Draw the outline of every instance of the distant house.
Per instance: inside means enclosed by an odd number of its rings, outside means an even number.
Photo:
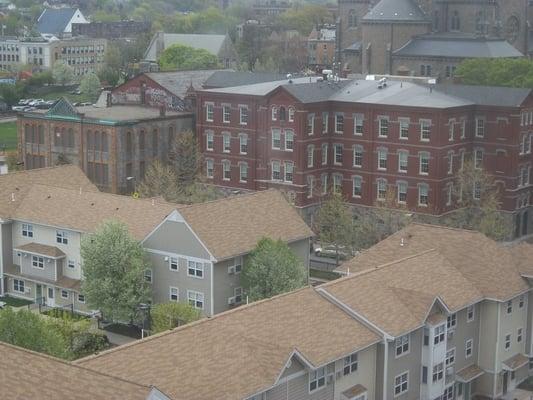
[[[58,9],[46,8],[37,19],[36,30],[42,34],[50,34],[58,36],[71,35],[72,31],[72,23],[90,23],[83,15],[79,9],[69,8],[60,8]]]
[[[144,60],[150,62],[156,62],[164,50],[172,45],[177,44],[205,50],[218,57],[220,64],[225,68],[233,68],[237,66],[238,60],[237,52],[229,36],[216,34],[173,34],[158,32],[152,39],[144,55]]]

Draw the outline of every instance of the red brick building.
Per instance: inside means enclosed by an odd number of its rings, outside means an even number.
[[[452,194],[454,177],[468,155],[492,175],[500,188],[502,205],[508,222],[514,225],[515,237],[531,232],[530,192],[531,140],[533,129],[533,100],[530,89],[493,88],[452,85],[430,87],[408,82],[390,81],[383,87],[376,81],[342,81],[310,82],[310,77],[197,92],[197,131],[206,160],[206,173],[214,184],[227,187],[257,190],[275,187],[284,189],[294,197],[297,206],[311,214],[326,188],[338,189],[355,206],[373,206],[392,188],[396,193],[398,202],[404,203],[408,209],[421,215],[443,217],[453,210]]]

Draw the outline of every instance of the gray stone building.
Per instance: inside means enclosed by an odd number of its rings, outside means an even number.
[[[378,2],[370,0],[339,0],[338,46],[337,59],[341,61],[341,69],[345,72],[380,74],[410,74],[419,75],[424,65],[424,75],[428,75],[426,66],[430,65],[431,76],[438,78],[446,78],[446,64],[451,68],[464,58],[466,42],[476,40],[469,46],[474,48],[473,57],[521,57],[529,54],[530,31],[528,27],[528,19],[531,13],[530,6],[521,0],[485,2],[478,2],[471,0],[448,1],[418,0],[382,0]],[[435,57],[427,48],[429,41],[437,48],[443,49],[443,41],[447,41],[449,45],[445,52],[446,56]],[[408,63],[398,64],[397,60],[403,54],[405,60],[407,50],[417,47],[416,58],[411,54]],[[516,51],[510,50],[503,41],[514,47]],[[496,49],[495,42],[500,43]],[[420,53],[421,48],[426,49]]]

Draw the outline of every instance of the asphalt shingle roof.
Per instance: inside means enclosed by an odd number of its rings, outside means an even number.
[[[436,85],[435,90],[448,95],[467,100],[475,104],[480,105],[512,107],[517,107],[521,105],[531,93],[532,89],[528,88],[520,88],[481,86],[467,85],[445,84]]]
[[[219,88],[246,85],[267,82],[285,80],[287,75],[275,73],[269,73],[241,71],[219,70],[213,72],[205,81],[202,85],[206,88]]]
[[[457,58],[506,58],[523,57],[522,53],[504,39],[471,38],[447,36],[443,37],[435,36],[414,37],[402,47],[392,53],[395,56],[412,57],[434,57]]]
[[[146,73],[145,75],[178,97],[184,99],[191,84],[194,89],[201,89],[206,81],[210,79],[214,74],[222,70],[198,70],[196,71],[187,71],[165,72],[156,72]]]
[[[63,33],[72,18],[77,10],[72,8],[63,8],[55,9],[47,8],[40,16],[37,22],[37,26],[36,27],[37,31],[43,34],[58,34]]]
[[[425,14],[417,4],[412,0],[381,0],[363,17],[363,21],[368,21],[383,22],[387,21],[404,22],[429,22]]]

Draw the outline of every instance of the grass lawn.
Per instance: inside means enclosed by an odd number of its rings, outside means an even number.
[[[17,146],[17,135],[16,122],[7,122],[5,123],[0,123],[0,151],[5,149],[6,150],[16,150]]]
[[[330,271],[326,271],[310,268],[309,272],[310,276],[311,277],[320,279],[329,280],[327,281],[338,279],[341,275],[335,272]]]
[[[45,100],[56,100],[63,96],[73,103],[80,102],[92,102],[91,98],[90,100],[87,95],[83,93],[79,95],[71,94],[69,92],[73,89],[69,89],[61,90],[59,87],[58,90],[45,94],[41,95],[35,94],[37,95],[30,95],[37,98],[41,98]]]
[[[0,301],[5,303],[9,306],[15,307],[19,307],[27,305],[33,303],[33,301],[18,298],[6,296],[2,297],[0,297]]]

